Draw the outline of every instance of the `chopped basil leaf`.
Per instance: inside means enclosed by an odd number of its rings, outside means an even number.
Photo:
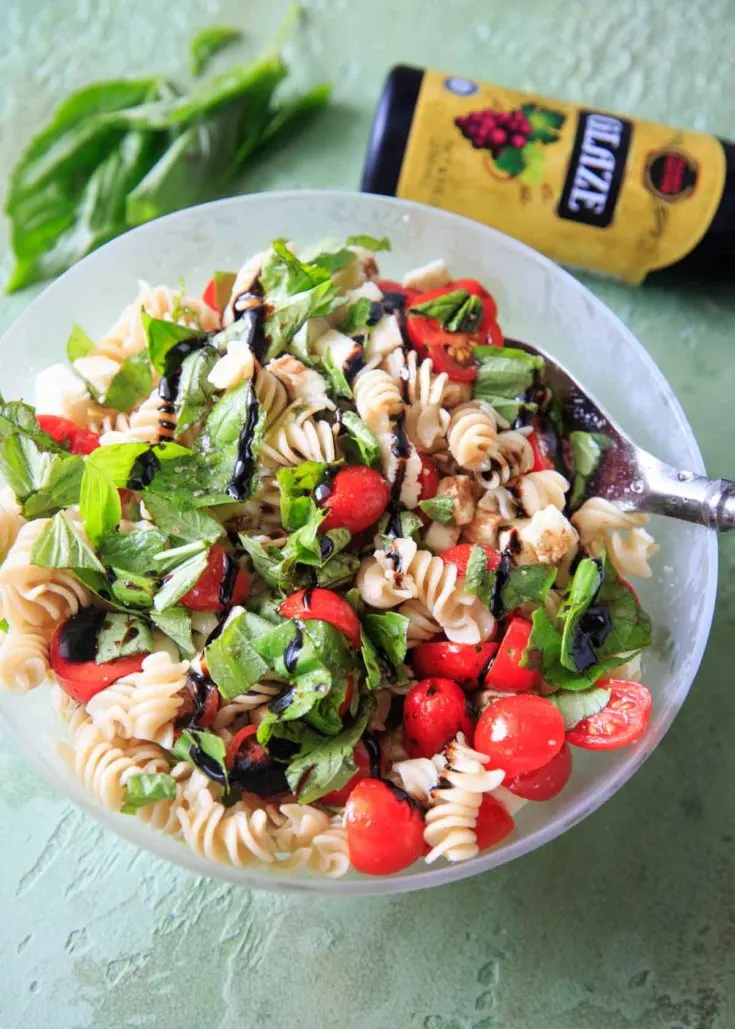
[[[166,537],[156,530],[135,530],[128,533],[113,532],[105,536],[101,541],[99,547],[99,555],[102,563],[119,569],[143,575],[151,570],[155,556],[164,550],[167,545]]]
[[[17,432],[24,436],[29,437],[41,450],[56,453],[64,453],[64,447],[58,443],[47,433],[40,428],[34,408],[21,401],[15,401],[5,402],[0,394],[0,441]]]
[[[363,618],[363,625],[367,634],[377,649],[379,656],[384,655],[387,659],[399,682],[405,681],[404,663],[407,651],[407,636],[410,619],[393,611],[389,611],[378,614],[366,614]]]
[[[113,596],[120,604],[127,608],[133,608],[148,609],[152,607],[154,596],[160,586],[160,581],[158,577],[140,574],[112,567],[112,572],[116,576],[110,583],[110,589]]]
[[[605,708],[609,702],[611,695],[611,690],[603,688],[593,688],[576,692],[566,691],[551,695],[547,698],[562,714],[566,731],[571,730],[584,719],[597,714]]]
[[[202,549],[186,557],[170,571],[165,579],[162,587],[154,599],[154,605],[157,611],[163,611],[177,603],[195,584],[200,578],[207,566],[209,549],[202,544]],[[181,551],[186,548],[177,548]]]
[[[341,417],[342,424],[347,433],[348,449],[352,458],[357,461],[370,467],[374,466],[380,459],[380,445],[377,438],[357,414],[352,411],[344,411]]]
[[[400,514],[400,537],[414,540],[415,542],[419,543],[422,530],[423,530],[423,523],[417,514],[413,511],[404,510]],[[389,513],[384,513],[379,520],[377,529],[383,546],[386,551],[391,550],[392,538],[385,535],[390,518]]]
[[[357,246],[375,252],[391,250],[391,243],[388,237],[375,237],[368,234],[356,234],[348,237],[346,241],[346,246]]]
[[[79,503],[81,486],[84,469],[84,459],[81,455],[57,454],[52,459],[47,479],[43,486],[26,497],[22,505],[22,514],[29,519],[46,517]]]
[[[280,508],[283,527],[290,532],[300,528],[312,518],[313,502],[311,495],[316,487],[322,482],[332,466],[320,462],[306,461],[294,467],[278,469],[277,477],[280,494]]]
[[[68,359],[71,363],[92,353],[95,348],[94,342],[80,325],[74,324],[72,328],[66,344],[66,354]]]
[[[0,471],[4,479],[21,501],[42,488],[48,479],[50,473],[52,458],[50,454],[41,452],[32,439],[27,436],[13,433],[0,443]]]
[[[239,40],[242,35],[239,29],[227,26],[212,26],[200,30],[191,40],[189,45],[191,74],[196,77],[202,73],[214,55],[235,41]]]
[[[520,400],[523,394],[529,390],[544,369],[544,362],[542,358],[518,349],[482,345],[474,347],[473,354],[478,363],[477,377],[473,386],[473,398],[486,400],[494,406],[494,398],[506,398],[513,401]]]
[[[297,256],[290,251],[286,239],[276,239],[271,245],[271,249],[264,261],[260,276],[260,281],[268,294],[285,295],[289,296],[302,293],[330,279],[330,270],[319,265],[302,262]]]
[[[488,558],[483,548],[476,544],[471,548],[467,564],[464,582],[464,589],[466,593],[477,596],[483,605],[488,606],[493,593],[495,581],[495,573],[488,569]]]
[[[580,623],[582,618],[594,602],[603,580],[602,562],[589,558],[584,558],[578,565],[570,585],[560,614],[563,618],[562,648],[560,658],[562,664],[572,671],[584,671],[586,666],[579,668],[575,654],[575,645],[581,628]],[[595,656],[590,642],[590,664],[594,663]]]
[[[360,565],[360,559],[356,554],[338,553],[333,556],[320,568],[315,570],[316,584],[320,587],[326,587],[333,588],[353,582]],[[304,586],[308,585],[305,580]]]
[[[105,572],[104,566],[69,517],[66,511],[59,511],[44,529],[33,547],[30,558],[30,563],[42,567],[75,569],[79,568]]]
[[[556,579],[558,568],[543,564],[532,564],[511,569],[507,580],[501,591],[501,599],[503,611],[507,613],[511,612],[522,604],[531,602],[540,604],[544,602]]]
[[[154,648],[151,630],[142,620],[132,615],[120,613],[108,613],[98,633],[96,663],[101,664],[121,657],[143,653],[151,653]]]
[[[424,303],[411,305],[408,313],[436,319],[442,327],[447,328],[452,321],[456,319],[463,307],[470,297],[468,291],[462,289],[449,292]]]
[[[307,320],[317,317],[325,317],[344,305],[344,298],[337,287],[328,279],[311,288],[275,301],[273,310],[266,319],[265,328],[270,344],[266,357],[270,359],[285,349],[302,326]]]
[[[186,729],[180,734],[171,751],[174,756],[189,763],[201,771],[211,780],[224,786],[225,790],[229,790],[229,780],[225,762],[226,754],[226,746],[223,739],[211,733],[194,729]]]
[[[334,251],[321,252],[314,257],[311,263],[316,266],[327,270],[331,275],[342,270],[355,262],[357,255],[351,250],[346,248],[342,248]]]
[[[359,712],[353,723],[333,738],[325,740],[317,746],[309,748],[289,765],[286,772],[286,777],[293,791],[297,793],[299,802],[305,804],[312,803],[330,792],[342,788],[354,775],[357,769],[354,759],[354,751],[375,712],[375,698],[365,697],[361,703]]]
[[[250,636],[242,614],[231,620],[222,633],[204,650],[208,672],[223,696],[229,700],[246,692],[268,672],[268,664],[257,652],[250,641]]]
[[[380,687],[383,683],[384,678],[390,678],[390,676],[386,676],[381,665],[380,655],[372,640],[363,627],[361,633],[361,654],[366,673],[365,687],[369,690],[374,690]]]
[[[366,329],[371,315],[372,303],[367,297],[360,297],[354,304],[350,305],[338,327],[338,331],[349,336],[362,332]]]
[[[596,471],[603,454],[612,444],[611,440],[605,434],[574,431],[569,434],[569,442],[572,448],[575,473],[572,489],[569,499],[569,505],[573,510],[581,503],[591,478]]]
[[[194,339],[205,339],[207,334],[203,331],[161,319],[152,318],[143,307],[141,313],[141,318],[146,334],[148,345],[148,353],[151,364],[160,375],[164,375],[167,354],[178,343]]]
[[[194,542],[202,540],[214,543],[224,532],[221,523],[203,511],[196,508],[182,509],[176,505],[164,495],[146,491],[145,501],[147,509],[156,525],[167,536],[186,541]]]
[[[454,524],[454,507],[452,498],[448,495],[443,496],[436,496],[419,502],[419,506],[424,513],[433,520],[440,522],[442,524]]]
[[[354,587],[345,593],[345,598],[357,615],[361,617],[365,611],[365,605],[358,588]]]
[[[250,557],[257,573],[271,586],[275,588],[280,588],[282,580],[281,575],[281,565],[282,557],[280,548],[270,545],[266,547],[258,541],[251,538],[241,533],[239,538],[244,548]]]
[[[483,319],[484,309],[481,298],[475,295],[469,295],[453,316],[449,320],[446,325],[447,331],[452,332],[468,332],[473,333],[477,331]]]
[[[145,350],[124,359],[106,392],[102,401],[105,406],[118,411],[128,412],[144,398],[150,394],[152,386],[152,373]]]
[[[208,487],[210,492],[223,495],[226,501],[241,500],[248,496],[258,487],[258,458],[265,429],[266,409],[258,403],[252,381],[244,381],[233,389],[226,392],[213,407],[195,444],[195,452],[203,458],[209,478]],[[242,489],[235,498],[229,492],[235,466],[240,458],[240,440],[242,432],[247,432],[249,427],[248,445],[252,471],[249,481],[242,484]],[[256,419],[255,424],[250,426],[250,421],[254,412]]]
[[[88,459],[85,464],[80,493],[80,513],[83,519],[86,534],[92,543],[96,544],[119,525],[122,515],[120,496],[114,482],[103,469]]]
[[[192,638],[191,619],[190,612],[182,607],[173,606],[163,611],[152,610],[149,616],[154,625],[170,639],[174,642],[183,658],[190,658],[196,653]]]
[[[601,646],[596,648],[597,656],[618,655],[633,652],[637,653],[651,645],[652,639],[650,617],[638,604],[632,592],[617,575],[614,566],[603,556],[605,572],[604,580],[598,594],[597,603],[608,611],[611,623],[610,630]]]
[[[6,634],[9,630],[9,625],[7,619],[3,618],[4,619],[0,619],[0,632]]]
[[[169,774],[163,773],[142,773],[131,776],[125,783],[123,804],[120,811],[125,814],[135,814],[139,808],[165,800],[173,801],[176,797],[177,789],[176,781]]]
[[[330,385],[332,396],[336,398],[351,400],[353,395],[352,390],[345,376],[343,371],[335,362],[331,350],[327,350],[322,361],[322,365]]]
[[[176,421],[176,431],[179,436],[188,429],[202,421],[206,415],[216,391],[208,376],[219,356],[215,347],[207,346],[196,351],[187,356],[182,363],[178,388],[175,401]]]

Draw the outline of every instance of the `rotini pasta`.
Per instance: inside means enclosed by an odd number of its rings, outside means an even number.
[[[572,517],[572,523],[578,529],[581,543],[585,550],[594,556],[599,556],[603,548],[607,550],[618,574],[642,577],[651,577],[649,558],[657,552],[658,548],[653,538],[642,526],[648,522],[648,516],[640,513],[623,511],[602,497],[593,497],[585,502]]]
[[[41,685],[48,677],[50,669],[49,658],[49,649],[50,631],[39,628],[23,628],[11,627],[3,637],[0,646],[0,686],[14,692],[25,693]]]
[[[337,456],[335,433],[337,427],[325,421],[319,421],[312,417],[313,410],[298,400],[291,405],[276,419],[266,435],[262,450],[262,459],[270,467],[297,465],[304,461],[314,461],[328,463],[335,461]]]
[[[370,430],[379,436],[388,432],[391,417],[401,414],[403,407],[401,390],[390,374],[380,369],[362,371],[355,379],[353,386],[353,392],[358,413]]]

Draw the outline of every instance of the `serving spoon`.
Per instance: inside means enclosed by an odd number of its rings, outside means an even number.
[[[735,528],[735,482],[725,479],[714,479],[672,467],[634,444],[630,438],[567,370],[543,349],[521,341],[506,339],[507,345],[541,357],[545,362],[545,383],[554,393],[562,408],[565,430],[599,433],[607,437],[612,445],[604,450],[593,477],[594,493],[617,505],[622,510],[658,514],[702,525],[722,532]]]

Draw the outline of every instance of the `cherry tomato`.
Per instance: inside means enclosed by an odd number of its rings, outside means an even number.
[[[478,846],[481,851],[496,845],[511,833],[515,827],[513,819],[504,806],[490,794],[485,794],[478,811],[476,824],[474,830]]]
[[[219,612],[228,607],[243,604],[249,595],[249,581],[245,571],[237,567],[233,584],[230,580],[233,559],[220,545],[213,545],[209,552],[207,566],[197,582],[181,599],[180,603],[190,610]]]
[[[473,723],[468,710],[467,698],[460,686],[449,678],[427,678],[414,685],[406,695],[404,707],[403,736],[404,744],[411,757],[433,757],[461,731],[469,741],[472,735]]]
[[[383,294],[392,294],[397,298],[403,297],[404,309],[409,306],[419,294],[419,291],[404,286],[395,280],[379,279],[375,282]]]
[[[59,416],[42,414],[37,416],[39,427],[56,441],[66,447],[71,454],[85,455],[90,453],[99,447],[99,436],[87,429],[78,426],[70,420]]]
[[[410,651],[410,661],[415,674],[422,678],[437,676],[448,678],[455,681],[465,688],[477,688],[480,676],[497,650],[499,645],[490,642],[473,645],[443,641],[423,643]]]
[[[424,819],[419,806],[403,790],[384,780],[365,778],[356,785],[345,804],[345,828],[350,860],[356,870],[365,874],[384,875],[396,873],[408,867],[421,856],[424,850]]]
[[[257,727],[249,724],[237,732],[227,748],[225,763],[229,774],[230,784],[265,799],[271,798],[289,791],[289,786],[285,776],[285,766],[272,759],[263,745],[257,741]]]
[[[425,356],[431,358],[435,374],[446,373],[450,381],[462,383],[471,383],[477,378],[477,369],[471,354],[471,350],[457,343],[452,348],[445,345],[431,345],[425,349]],[[415,348],[420,353],[420,348]]]
[[[482,544],[462,543],[451,547],[444,551],[441,556],[444,562],[455,565],[458,570],[459,577],[465,577],[471,552],[474,546],[480,546],[487,556],[487,569],[495,572],[501,561],[501,553],[490,545]]]
[[[561,792],[570,778],[572,770],[572,754],[569,746],[566,742],[556,755],[545,765],[538,769],[518,775],[510,779],[506,779],[503,784],[511,793],[530,801],[543,801],[550,800]]]
[[[217,271],[208,283],[202,295],[202,299],[209,307],[220,315],[226,306],[233,288],[236,277],[235,273]]]
[[[535,429],[527,437],[529,443],[533,451],[534,459],[534,463],[531,471],[535,472],[546,470],[554,470],[556,466],[543,439]]]
[[[257,726],[253,725],[247,725],[237,731],[232,738],[227,748],[225,760],[225,764],[229,771],[232,767],[235,760],[245,741],[251,737],[257,735]]]
[[[94,661],[72,662],[61,656],[61,639],[62,625],[54,631],[50,644],[50,665],[56,679],[67,694],[78,703],[86,704],[95,695],[120,678],[141,671],[143,661],[147,654],[141,654],[118,658],[114,660],[99,664]]]
[[[539,696],[527,694],[502,698],[490,704],[481,715],[476,727],[474,737],[474,749],[488,756],[488,767],[502,769],[509,778],[541,768],[555,756],[564,744],[564,720],[559,710],[549,701]]]
[[[307,590],[300,590],[285,599],[280,606],[281,614],[288,618],[305,620],[316,619],[328,622],[344,634],[354,648],[359,649],[361,645],[361,632],[359,619],[350,605],[344,598],[331,590],[320,588],[314,588]]]
[[[184,685],[178,693],[181,703],[176,713],[174,725],[177,730],[191,727],[206,728],[213,724],[220,706],[221,696],[218,689],[214,683],[205,679],[198,679],[188,678]]]
[[[321,803],[334,807],[344,807],[352,791],[358,782],[371,777],[371,760],[369,751],[361,740],[357,745],[353,754],[353,760],[357,766],[357,770],[350,780],[341,788],[333,791],[320,798]]]
[[[516,615],[511,618],[494,660],[485,678],[485,685],[504,691],[526,691],[535,687],[539,680],[539,673],[534,669],[521,666],[520,662],[528,645],[532,630],[532,623]]]
[[[219,313],[221,313],[216,303],[215,292],[215,279],[210,279],[205,288],[202,295],[202,300],[211,308]]]
[[[611,698],[606,707],[598,713],[583,720],[566,734],[568,742],[583,749],[596,750],[607,750],[616,749],[637,741],[647,727],[650,717],[652,700],[649,690],[640,683],[621,680],[600,681],[599,686],[611,690]]]
[[[419,473],[419,480],[420,488],[419,499],[424,500],[434,498],[438,491],[441,476],[435,463],[429,455],[423,453],[419,453],[422,467]]]
[[[345,528],[354,534],[365,530],[377,520],[386,508],[390,497],[390,486],[377,470],[363,466],[351,466],[340,469],[334,477],[331,484],[331,491],[321,505],[329,511],[320,526],[320,531],[325,532],[330,529]]]

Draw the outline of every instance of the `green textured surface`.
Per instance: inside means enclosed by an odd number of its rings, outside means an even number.
[[[728,1029],[735,1025],[735,847],[732,669],[733,545],[724,539],[719,604],[709,649],[689,700],[666,740],[635,779],[597,814],[565,837],[509,867],[441,890],[398,898],[341,902],[245,892],[174,869],[120,841],[62,801],[25,766],[11,740],[4,739],[0,759],[1,876],[0,1025],[10,1027],[261,1027],[382,1029]],[[357,186],[372,111],[383,74],[397,60],[425,64],[735,137],[733,37],[735,6],[726,0],[637,0],[436,2],[319,0],[309,6],[308,63],[337,83],[337,105],[310,132],[251,171],[244,184],[250,189],[296,186]],[[243,27],[250,51],[276,26],[286,4],[203,0],[5,0],[0,6],[0,175],[3,180],[31,129],[40,124],[67,90],[100,76],[158,69],[175,75],[185,67],[187,37],[203,24],[229,22]],[[731,439],[735,388],[735,296],[629,289],[588,279],[589,285],[632,327],[673,384],[693,425],[710,470],[735,475]],[[0,299],[0,328],[4,329],[34,295]]]

